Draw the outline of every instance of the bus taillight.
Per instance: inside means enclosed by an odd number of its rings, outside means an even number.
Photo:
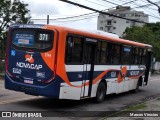
[[[6,72],[9,77],[15,77],[9,72],[6,68]]]

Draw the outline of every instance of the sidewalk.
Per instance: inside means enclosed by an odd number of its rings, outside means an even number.
[[[102,119],[99,120],[160,120],[160,97],[157,98],[153,99],[154,100],[147,101],[143,103],[132,106],[119,112],[112,115],[114,117],[106,117]],[[145,117],[145,115],[149,115],[148,116],[148,117]],[[154,117],[152,116],[157,116],[158,114],[158,117]],[[123,117],[119,117],[120,116],[125,116]],[[126,117],[126,116],[130,116],[131,117]],[[151,117],[149,117],[150,116],[151,114]],[[116,115],[117,117],[115,117]]]
[[[0,80],[4,80],[5,73],[3,72],[1,72],[0,75]]]

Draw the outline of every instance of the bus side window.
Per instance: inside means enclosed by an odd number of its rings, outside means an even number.
[[[121,52],[121,45],[115,44],[114,49],[114,56],[113,63],[116,64],[120,64],[120,60]]]
[[[107,42],[104,42],[103,40],[101,47],[102,45],[101,50],[101,56],[100,63],[102,64],[106,64],[107,62],[107,51],[108,53],[107,48]]]
[[[108,58],[110,63],[113,64],[114,62],[114,48],[115,44],[113,43],[109,43],[109,54]]]
[[[137,63],[142,64],[142,55],[143,49],[141,47],[139,50],[139,62]]]
[[[136,48],[132,47],[131,58],[131,64],[134,64],[135,56],[135,49]]]
[[[132,50],[130,46],[124,46],[123,49],[123,55],[122,53],[123,57],[123,64],[128,65],[132,62],[130,62],[131,58],[131,52]]]
[[[66,46],[66,54],[65,59],[66,63],[70,63],[72,58],[71,54],[72,56],[72,45],[73,47],[72,37],[67,37]]]
[[[142,58],[142,64],[145,65],[146,63],[146,49],[143,49]]]
[[[121,52],[121,45],[117,44],[111,43],[110,51],[111,57],[111,63],[114,64],[120,64]]]
[[[134,64],[139,64],[139,48],[135,48],[134,57]]]
[[[83,46],[82,41],[83,39],[80,37],[73,36],[69,36],[68,38],[67,36],[66,47],[66,63],[75,64],[82,63],[82,57],[83,59],[82,54],[83,54],[82,49]]]
[[[96,63],[99,64],[107,64],[108,48],[107,43],[108,42],[102,41],[98,41],[98,44],[96,54]]]
[[[97,47],[96,54],[96,64],[100,64],[101,52],[101,41],[98,41],[97,45],[98,43]]]

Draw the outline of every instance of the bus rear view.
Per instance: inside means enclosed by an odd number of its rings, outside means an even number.
[[[60,99],[68,99],[79,100],[89,98],[95,98],[94,100],[99,103],[103,101],[106,95],[115,93],[117,94],[128,91],[132,90],[136,92],[139,90],[139,86],[146,86],[148,83],[148,77],[150,73],[152,46],[150,45],[127,40],[105,35],[58,26],[44,25],[15,25],[10,27],[7,42],[6,62],[6,66],[5,87],[8,89],[22,92],[33,95],[38,95]]]
[[[54,79],[55,69],[55,49],[54,44],[55,34],[56,34],[54,30],[45,29],[45,26],[41,25],[15,25],[10,27],[8,36],[7,41],[6,63],[6,67],[5,86],[6,88],[12,90],[26,92],[24,93],[35,95],[42,95],[46,96],[57,97],[58,93],[55,86],[58,84]],[[53,93],[53,89],[54,87],[55,91]]]

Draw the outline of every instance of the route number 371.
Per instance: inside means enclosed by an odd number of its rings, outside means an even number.
[[[47,34],[39,34],[39,40],[42,41],[48,41],[49,39],[49,35]]]

